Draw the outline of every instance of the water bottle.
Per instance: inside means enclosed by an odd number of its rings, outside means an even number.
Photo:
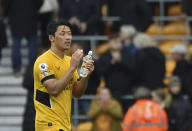
[[[89,72],[89,71],[84,65],[84,63],[86,63],[90,60],[92,60],[92,51],[90,51],[87,53],[89,54],[84,57],[83,58],[83,63],[80,70],[80,77],[87,77],[87,76]]]

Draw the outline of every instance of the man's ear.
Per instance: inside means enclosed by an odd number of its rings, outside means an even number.
[[[49,35],[49,38],[50,42],[54,42],[55,37],[53,35]]]

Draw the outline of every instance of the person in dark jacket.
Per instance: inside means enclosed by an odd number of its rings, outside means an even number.
[[[192,83],[191,77],[192,79],[192,64],[187,60],[185,58],[188,52],[188,50],[186,46],[181,44],[178,44],[176,45],[170,50],[172,57],[176,62],[176,66],[173,72],[173,75],[178,76],[180,78],[182,86],[182,90],[180,91],[184,94],[188,94],[187,95],[192,98],[192,91],[191,87]]]
[[[33,99],[34,86],[33,71],[33,65],[29,65],[26,69],[26,70],[24,74],[23,86],[26,90],[27,88],[27,101],[25,107],[24,118],[22,126],[22,130],[25,131],[35,131],[35,111]]]
[[[113,97],[119,100],[123,106],[125,112],[126,111],[128,106],[127,104],[126,106],[127,100],[125,104],[122,98],[121,100],[122,96],[127,95],[132,93],[132,76],[133,62],[132,57],[128,51],[122,47],[121,41],[118,34],[114,34],[110,36],[109,41],[109,50],[107,51],[99,57],[98,61],[96,61],[96,68],[94,68],[98,71],[99,75],[103,77],[106,83],[106,87],[108,87],[109,88],[111,92]]]
[[[35,60],[37,53],[36,55],[37,43],[37,13],[43,2],[43,0],[3,0],[3,4],[5,8],[5,14],[8,18],[9,23],[13,40],[12,53],[12,60],[14,73],[19,73],[21,69],[21,58],[20,47],[21,41],[23,37],[26,38],[29,44],[29,63],[32,64]]]
[[[31,65],[28,65],[26,69],[23,77],[24,78],[23,80],[23,84],[22,82],[23,87],[27,90],[27,99],[25,107],[24,118],[22,125],[22,131],[35,131],[35,111],[33,98],[34,88],[33,70],[33,64],[29,64]],[[47,50],[46,48],[40,48],[39,50],[39,54],[41,54]]]
[[[150,45],[152,42],[151,38],[147,35],[143,33],[139,33],[134,39],[133,42],[138,50],[135,59],[136,57],[135,64],[135,83],[139,86],[145,86],[151,89],[152,90],[162,87],[164,87],[163,78],[164,80],[165,74],[165,57],[163,53],[157,48],[154,46]]]
[[[67,20],[72,26],[72,31],[74,35],[87,34],[91,35],[93,34],[97,34],[99,29],[98,26],[101,19],[101,15],[100,2],[99,0],[62,0],[61,4],[60,5],[60,18],[63,19]]]
[[[192,124],[192,111],[191,113],[192,108],[191,104],[187,97],[183,96],[181,92],[182,86],[181,87],[181,82],[179,78],[180,77],[174,76],[173,75],[170,79],[169,88],[172,95],[172,101],[170,106],[167,110],[169,122],[169,131],[188,131],[192,129],[191,122]]]

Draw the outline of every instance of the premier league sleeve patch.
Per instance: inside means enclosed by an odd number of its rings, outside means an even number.
[[[37,67],[38,72],[37,70],[38,76],[39,78],[43,85],[44,81],[45,81],[49,79],[55,79],[56,77],[55,76],[54,69],[51,68],[53,67],[49,64],[45,62],[43,62],[39,63],[39,65]]]
[[[40,63],[39,66],[40,71],[45,71],[49,68],[48,67],[47,63]]]

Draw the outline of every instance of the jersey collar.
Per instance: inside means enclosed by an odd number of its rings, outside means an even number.
[[[56,54],[50,49],[49,51],[52,55],[58,59],[63,61],[65,58],[65,54],[63,59]]]

